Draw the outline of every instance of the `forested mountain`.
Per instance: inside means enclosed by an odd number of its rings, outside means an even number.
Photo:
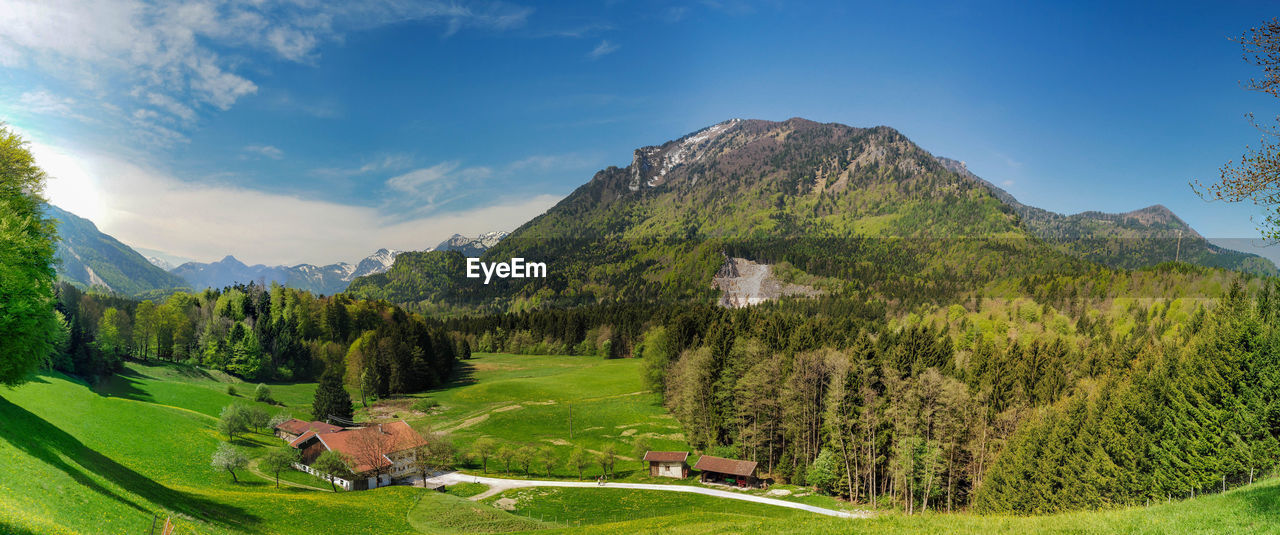
[[[250,266],[229,255],[218,261],[209,263],[189,262],[175,268],[170,272],[181,277],[192,288],[217,288],[252,282],[263,284],[274,282],[289,287],[327,295],[342,292],[354,278],[383,272],[390,267],[400,252],[383,248],[354,265],[343,262],[322,266],[308,264],[269,266],[259,264]]]
[[[969,171],[963,162],[939,156],[938,160],[950,170],[985,185],[993,194],[1017,213],[1023,225],[1035,235],[1073,254],[1113,267],[1138,268],[1176,260],[1211,267],[1219,267],[1245,272],[1274,275],[1278,273],[1275,265],[1269,260],[1256,255],[1223,248],[1209,242],[1166,207],[1157,205],[1119,214],[1091,211],[1070,215],[1066,215],[1023,204],[1006,191]]]
[[[1121,215],[1089,213],[1064,217],[1024,205],[951,160],[936,158],[890,127],[860,128],[795,119],[779,122],[734,119],[663,144],[637,149],[629,167],[604,169],[548,211],[525,224],[482,255],[487,262],[519,257],[547,262],[549,278],[500,280],[489,284],[461,279],[463,261],[437,252],[406,255],[388,273],[355,281],[349,289],[353,294],[428,307],[512,310],[613,300],[714,300],[711,280],[728,255],[777,265],[775,272],[789,282],[799,282],[836,295],[872,295],[916,301],[940,300],[984,289],[1008,288],[1019,278],[1039,274],[1079,275],[1100,268],[1089,260],[1116,267],[1139,268],[1175,260],[1256,272],[1275,272],[1268,260],[1212,246],[1164,208],[1157,207]]]
[[[59,277],[85,288],[97,287],[128,296],[155,290],[168,290],[188,285],[183,279],[169,273],[154,265],[136,251],[112,237],[99,231],[93,222],[52,205],[45,205],[45,210],[49,217],[57,221],[57,231],[59,239],[56,245],[57,271]]]

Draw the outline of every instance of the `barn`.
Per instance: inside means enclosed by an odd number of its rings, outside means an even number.
[[[687,463],[688,452],[662,451],[647,451],[643,460],[649,463],[651,477],[660,477],[685,478],[689,476],[689,467]]]
[[[292,442],[308,432],[323,433],[340,432],[343,428],[323,422],[317,421],[308,422],[296,419],[290,419],[275,426],[274,428],[276,436],[287,442]]]
[[[754,488],[759,486],[759,481],[756,476],[757,462],[753,461],[736,460],[706,455],[702,455],[693,468],[701,472],[700,481],[708,483],[726,484],[744,488]]]

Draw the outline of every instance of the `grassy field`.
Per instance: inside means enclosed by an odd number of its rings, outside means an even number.
[[[1256,534],[1280,532],[1280,479],[1273,479],[1222,494],[1148,507],[1028,517],[960,514],[928,514],[909,516],[893,513],[882,514],[872,519],[848,520],[812,516],[787,519],[741,517],[736,519],[722,513],[686,513],[670,516],[561,530],[556,533],[669,533],[681,535],[796,533],[810,535],[845,534],[987,534],[991,533],[1110,534]]]
[[[252,399],[257,384],[244,382],[223,372],[179,364],[126,362],[126,369],[94,386],[93,390],[101,395],[187,409],[216,417],[224,406],[230,403],[255,404]],[[289,384],[268,384],[273,399],[277,404],[257,404],[272,412],[283,410],[298,418],[310,419],[311,404],[316,386],[315,382]],[[237,392],[236,396],[227,396],[227,386],[233,386]]]
[[[711,513],[730,514],[752,519],[767,518],[782,520],[815,517],[812,513],[763,504],[723,499],[699,494],[603,488],[524,488],[508,490],[482,501],[524,517],[570,526],[617,523],[635,519],[686,514],[693,516]]]
[[[531,531],[540,531],[545,528],[553,526],[470,501],[450,494],[432,492],[417,502],[408,514],[408,522],[416,529],[424,533],[439,534],[484,533],[501,533]]]
[[[554,448],[560,460],[551,475],[560,478],[577,478],[577,472],[566,465],[569,454],[575,446],[599,453],[612,443],[621,457],[614,466],[617,476],[631,480],[650,480],[632,450],[636,437],[646,437],[654,450],[689,450],[677,422],[665,412],[657,395],[646,390],[642,383],[638,360],[572,356],[538,356],[495,354],[478,354],[464,364],[459,379],[448,387],[411,398],[380,403],[377,411],[386,416],[402,416],[416,426],[449,432],[464,449],[478,437],[492,437],[502,443]],[[439,404],[425,415],[408,409],[421,397]],[[586,479],[600,475],[601,467],[594,463],[583,472]],[[534,477],[547,477],[540,463],[533,463]],[[502,471],[501,464],[490,460],[489,472]],[[570,410],[573,430],[570,436]]]

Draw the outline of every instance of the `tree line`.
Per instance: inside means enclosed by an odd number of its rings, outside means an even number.
[[[267,288],[253,283],[195,293],[177,292],[158,302],[140,301],[79,290],[70,284],[58,283],[54,306],[59,326],[49,364],[53,369],[92,379],[121,370],[124,359],[153,360],[185,363],[225,371],[250,381],[276,380],[281,381],[312,380],[328,370],[343,377],[348,385],[372,397],[419,391],[445,383],[450,377],[457,361],[471,353],[465,338],[448,331],[443,324],[383,302],[353,299],[342,295],[325,297],[273,284]]]

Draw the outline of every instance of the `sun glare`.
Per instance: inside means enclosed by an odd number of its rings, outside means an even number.
[[[37,161],[48,177],[45,194],[50,203],[79,216],[89,219],[101,227],[104,223],[107,211],[103,202],[97,180],[85,168],[82,161],[53,147],[32,142],[30,148]]]

